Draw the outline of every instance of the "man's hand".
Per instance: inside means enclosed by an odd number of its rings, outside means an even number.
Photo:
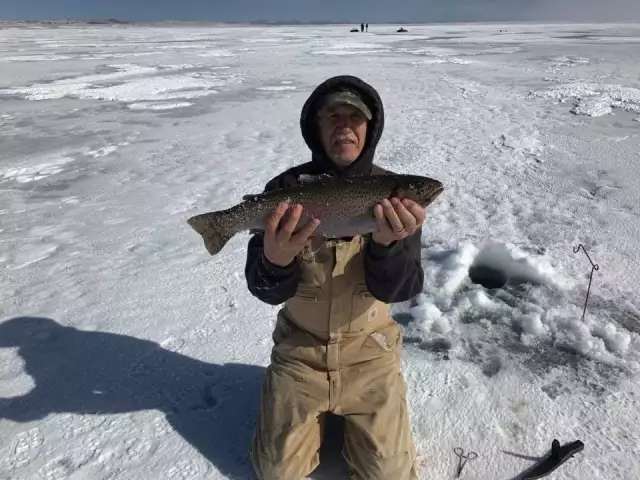
[[[390,200],[385,199],[374,207],[374,214],[378,224],[379,230],[372,234],[372,238],[375,243],[385,246],[414,234],[422,225],[426,216],[426,212],[424,208],[413,200],[407,199],[400,201],[397,197]]]
[[[273,212],[267,220],[265,231],[264,246],[264,253],[268,261],[277,266],[285,267],[292,263],[298,253],[302,251],[306,245],[309,239],[320,223],[320,220],[315,218],[310,221],[294,235],[293,233],[300,219],[303,209],[302,205],[294,205],[291,210],[291,215],[286,220],[282,221],[283,217],[289,208],[288,203],[281,203]]]

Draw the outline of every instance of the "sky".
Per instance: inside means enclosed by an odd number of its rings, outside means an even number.
[[[272,21],[318,21],[388,23],[403,21],[408,23],[468,21],[640,21],[640,0],[449,0],[445,2],[436,0],[199,0],[0,0],[0,20],[43,19],[83,19],[114,18],[137,21],[178,20],[201,20],[242,22],[263,20]]]

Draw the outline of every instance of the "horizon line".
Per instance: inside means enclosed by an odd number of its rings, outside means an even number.
[[[124,20],[116,18],[99,18],[37,19],[8,20],[0,19],[0,23],[88,23],[111,24],[152,24],[173,22],[174,23],[199,23],[239,25],[335,25],[359,25],[366,22],[318,20],[253,20],[249,21],[229,20],[164,19],[160,20]],[[640,20],[620,20],[616,21],[580,20],[497,20],[466,20],[408,21],[398,20],[391,21],[368,23],[370,25],[428,25],[457,23],[462,24],[553,24],[557,23],[570,24],[640,24]]]

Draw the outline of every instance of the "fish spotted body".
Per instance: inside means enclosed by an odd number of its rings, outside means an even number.
[[[397,197],[401,199],[409,198],[426,208],[444,189],[442,183],[432,178],[413,175],[389,174],[346,177],[319,177],[292,187],[269,191],[261,194],[245,195],[242,202],[228,209],[194,216],[187,220],[188,224],[203,237],[206,250],[212,255],[217,254],[234,234],[244,231],[264,231],[268,216],[283,202],[302,205],[303,212],[295,230],[297,230],[313,218],[319,218],[320,224],[313,235],[321,237],[332,238],[361,235],[376,231],[378,227],[373,211],[374,206],[382,200]]]

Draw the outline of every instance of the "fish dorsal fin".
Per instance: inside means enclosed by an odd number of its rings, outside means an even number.
[[[371,174],[374,175],[387,175],[391,174],[391,172],[376,165],[373,165],[372,168]]]
[[[328,179],[332,177],[331,175],[326,173],[321,173],[323,174],[318,174],[314,175],[310,174],[302,174],[298,175],[298,181],[302,184],[308,183],[312,183],[314,182]]]

